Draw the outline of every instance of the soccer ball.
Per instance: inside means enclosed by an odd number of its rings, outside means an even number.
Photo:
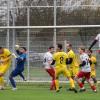
[[[18,49],[19,49],[20,46],[19,45],[15,45],[15,48]]]

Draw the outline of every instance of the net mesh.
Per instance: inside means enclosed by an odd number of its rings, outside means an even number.
[[[50,80],[50,78],[48,74],[47,74],[42,66],[43,58],[44,53],[46,52],[48,47],[51,45],[53,45],[54,33],[54,29],[44,28],[37,29],[33,28],[34,29],[28,29],[30,30],[29,39],[29,63],[30,67],[29,65],[28,67],[26,62],[24,74],[26,78],[29,77],[28,81],[33,82],[49,82]],[[76,54],[78,55],[78,49],[80,45],[84,45],[88,50],[88,48],[97,34],[96,32],[98,28],[95,27],[95,24],[94,27],[94,28],[89,27],[85,28],[80,27],[80,28],[61,28],[57,29],[56,40],[57,43],[62,43],[64,47],[65,41],[65,40],[71,42],[73,46],[73,48]],[[27,48],[28,48],[27,43],[27,35],[28,37],[27,29],[15,29],[15,44],[20,44],[18,45],[25,46]],[[99,68],[100,63],[99,58],[100,58],[98,53],[97,50],[99,50],[98,45],[97,43],[93,48],[94,54],[97,58],[97,61],[98,65],[96,66],[97,72],[97,77],[99,80],[100,76],[100,72],[99,74],[100,66]],[[6,32],[5,34],[3,33],[7,31],[7,30],[3,30],[0,34],[1,39],[0,40],[1,46],[6,47],[7,44],[5,40],[7,40],[7,36]],[[13,31],[12,31],[13,29],[8,30],[11,32],[10,33],[10,50],[13,51]],[[61,81],[66,81],[66,78],[62,78],[61,76]],[[19,77],[15,79],[19,81],[21,81],[21,79]],[[12,66],[10,69],[10,73],[12,71],[12,67],[13,68],[16,66]],[[9,75],[6,75],[6,79],[8,76]],[[65,49],[65,48],[62,49],[66,50]]]

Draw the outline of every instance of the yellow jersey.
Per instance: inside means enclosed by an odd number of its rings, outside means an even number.
[[[68,56],[65,52],[61,51],[62,52],[56,52],[53,56],[53,60],[55,60],[55,66],[58,67],[63,68],[61,67],[66,67],[66,60],[68,57]]]
[[[0,54],[0,60],[4,60],[10,56],[11,54],[11,52],[7,49],[4,48],[3,50],[3,54]],[[12,60],[9,60],[3,63],[1,64],[6,64],[10,62]]]
[[[97,61],[95,56],[91,56],[90,59],[92,64],[91,65],[91,70],[95,70],[95,65]]]
[[[71,67],[69,68],[73,68],[78,67],[78,63],[76,55],[73,50],[71,50],[66,54],[68,54],[68,58],[72,58],[73,61],[72,62],[69,66]]]

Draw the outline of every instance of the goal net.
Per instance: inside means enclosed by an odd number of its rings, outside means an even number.
[[[74,51],[75,51],[78,56],[78,49],[80,45],[83,45],[88,49],[91,43],[94,39],[97,34],[98,32],[99,34],[100,25],[73,25],[71,26],[21,26],[15,27],[11,26],[7,27],[0,27],[0,45],[4,47],[9,47],[9,49],[13,52],[15,52],[14,49],[15,44],[26,47],[28,50],[28,59],[26,63],[25,68],[24,74],[27,80],[27,82],[40,82],[38,83],[45,82],[50,82],[50,78],[48,74],[45,71],[42,64],[43,60],[43,56],[46,51],[47,51],[48,47],[55,44],[55,43],[59,43],[63,44],[63,49],[66,50],[65,45],[66,41],[68,41],[72,43]],[[100,77],[100,71],[99,73],[100,67],[99,68],[100,62],[100,56],[97,51],[99,49],[97,43],[93,48],[94,54],[97,58],[97,61],[98,65],[96,66],[97,74],[98,81]],[[13,62],[11,67],[9,71],[9,74],[15,67],[15,66],[14,62]],[[65,82],[66,80],[66,78],[62,78],[62,75],[60,81]],[[22,82],[22,81],[19,77],[15,80]],[[9,75],[8,73],[5,77],[6,81],[7,80]]]

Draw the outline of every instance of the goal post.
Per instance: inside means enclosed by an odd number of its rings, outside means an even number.
[[[68,28],[100,28],[100,25],[66,25],[62,26],[0,26],[0,29],[42,29],[40,28],[45,29],[52,29],[57,28],[55,29]]]

